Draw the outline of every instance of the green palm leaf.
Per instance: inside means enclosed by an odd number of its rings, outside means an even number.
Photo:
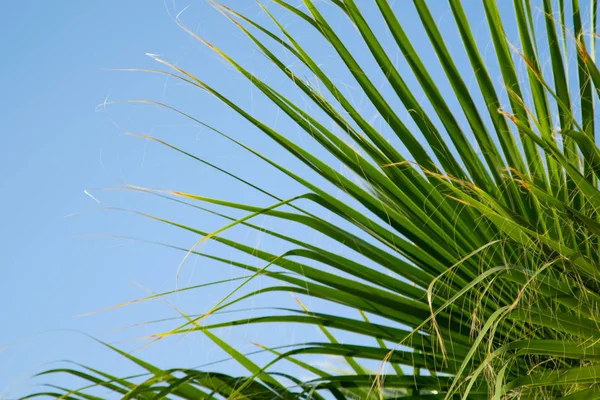
[[[48,370],[43,375],[70,374],[88,382],[88,386],[74,390],[57,387],[33,395],[67,398],[94,398],[87,390],[98,385],[123,398],[282,398],[531,399],[535,398],[600,399],[600,334],[598,314],[600,303],[600,191],[600,151],[595,142],[595,96],[600,93],[600,70],[595,62],[597,2],[543,0],[539,6],[523,0],[509,2],[481,1],[493,49],[493,57],[485,57],[465,11],[468,2],[447,1],[476,86],[469,85],[431,9],[435,4],[414,0],[412,5],[444,75],[434,78],[421,55],[423,48],[412,43],[399,17],[408,2],[329,0],[333,8],[311,0],[298,7],[281,0],[265,8],[268,24],[217,3],[214,7],[259,50],[288,83],[314,106],[311,112],[251,72],[231,56],[177,22],[194,38],[210,48],[300,129],[328,158],[321,157],[309,146],[300,145],[234,102],[228,95],[190,71],[153,56],[166,70],[149,72],[170,75],[218,100],[323,179],[317,182],[278,163],[252,148],[249,139],[241,140],[203,123],[198,110],[184,111],[149,100],[128,101],[163,107],[234,143],[302,186],[306,191],[288,200],[165,141],[144,137],[210,167],[272,198],[272,203],[260,205],[181,192],[133,187],[122,188],[158,196],[229,221],[213,233],[188,222],[140,213],[144,217],[197,235],[199,243],[212,240],[263,263],[263,268],[172,244],[160,245],[250,271],[243,283],[259,275],[269,277],[271,286],[251,292],[234,291],[199,317],[182,315],[183,322],[157,337],[203,333],[249,372],[243,378],[197,369],[162,370],[112,347],[147,372],[141,383],[84,367]],[[267,365],[259,365],[214,333],[217,329],[249,324],[305,324],[321,329],[330,342],[310,342],[279,350],[262,343],[261,348],[274,357]],[[375,128],[344,93],[278,15],[286,13],[322,39],[394,137]],[[258,296],[287,291],[354,310],[351,314],[274,308],[260,316],[213,322],[204,320]],[[253,219],[260,215],[308,229],[345,247],[349,251],[336,254],[293,234],[257,225]],[[228,238],[226,232],[239,226],[262,232],[291,246],[284,254],[274,254]],[[356,53],[330,20],[332,12],[344,17],[354,26],[366,51]],[[409,69],[396,67],[369,15],[377,11],[394,45]],[[328,371],[311,364],[311,356],[340,356],[348,365],[348,371]],[[381,91],[363,66],[366,61],[376,64],[390,90]],[[306,379],[281,372],[287,360],[316,378]],[[307,81],[286,66],[282,52],[311,76]],[[334,159],[354,174],[351,179],[331,166]],[[507,28],[515,31],[519,43],[507,41]],[[356,341],[338,340],[335,331],[351,335]],[[345,222],[343,226],[325,219],[326,212]],[[195,288],[184,288],[140,300],[148,300]],[[381,362],[379,370],[369,370],[367,360]],[[413,87],[417,85],[427,103],[418,100]],[[396,103],[401,105],[411,119],[402,118]],[[331,187],[339,189],[345,196],[332,196]],[[591,26],[582,22],[589,14]]]

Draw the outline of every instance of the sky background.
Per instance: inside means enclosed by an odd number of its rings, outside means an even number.
[[[187,313],[204,313],[237,284],[227,283],[169,297],[169,303],[154,301],[81,317],[76,316],[145,296],[147,291],[160,292],[244,275],[232,267],[192,256],[176,274],[184,253],[107,235],[131,236],[190,248],[199,237],[122,209],[135,210],[183,222],[208,231],[222,227],[224,220],[189,207],[145,194],[121,190],[95,190],[128,184],[181,191],[264,206],[274,201],[199,162],[157,143],[124,134],[128,132],[156,136],[286,198],[306,191],[223,138],[172,112],[145,104],[110,104],[123,99],[147,99],[175,106],[218,128],[318,183],[320,179],[276,146],[270,140],[213,98],[170,77],[140,72],[108,71],[114,68],[166,69],[145,54],[154,53],[206,80],[269,125],[327,160],[327,156],[211,51],[178,27],[172,16],[190,5],[181,18],[188,28],[221,47],[252,72],[265,79],[308,110],[315,111],[227,20],[203,1],[177,2],[154,0],[59,1],[0,1],[0,46],[3,61],[0,65],[0,135],[0,269],[0,398],[12,398],[32,390],[44,379],[30,379],[32,374],[58,365],[57,360],[72,360],[123,375],[137,371],[126,361],[83,334],[87,333],[125,349],[164,368],[177,366],[194,367],[225,357],[200,334],[165,340],[143,348],[141,337],[173,327],[174,321],[113,332],[118,328],[145,321],[178,316],[173,306]],[[292,32],[296,33],[364,115],[394,143],[394,138],[328,49],[308,27],[270,6]],[[244,351],[253,351],[252,341],[276,345],[319,337],[311,328],[283,327],[277,330],[262,326],[220,331],[222,336]],[[393,5],[412,40],[451,106],[457,106],[413,9],[398,2]],[[431,8],[470,88],[476,87],[449,11],[445,5]],[[475,2],[466,9],[493,77],[497,70],[481,7]],[[227,236],[280,255],[286,246],[257,232],[235,228]],[[355,54],[367,54],[355,31],[332,6],[322,7]],[[344,249],[302,228],[258,217],[259,222],[343,253]],[[244,303],[244,316],[260,314],[260,306],[296,307],[293,297],[280,294]],[[417,85],[380,22],[373,25],[419,99]],[[267,18],[253,2],[239,1],[225,2],[265,23]],[[391,95],[372,59],[364,56],[364,65],[386,97]],[[204,245],[210,254],[245,259],[228,249],[211,243]],[[217,366],[230,373],[240,375],[243,371],[232,362]],[[391,100],[410,128],[414,126],[397,100]],[[367,16],[377,22],[376,8],[361,3]],[[75,379],[59,376],[52,381],[74,387]],[[278,53],[301,75],[303,70],[283,53]],[[266,282],[256,278],[247,289],[260,289]],[[516,43],[516,34],[510,25],[505,27]],[[511,8],[501,9],[510,18]],[[307,299],[309,307],[320,305]]]

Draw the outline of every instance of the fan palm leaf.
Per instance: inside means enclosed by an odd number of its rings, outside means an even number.
[[[313,106],[311,113],[237,62],[234,58],[177,22],[191,35],[210,48],[328,154],[328,160],[273,128],[196,74],[155,56],[165,70],[148,72],[167,74],[214,97],[322,178],[318,183],[258,152],[247,143],[202,122],[200,117],[158,102],[133,100],[166,108],[245,149],[306,190],[287,200],[165,141],[146,137],[200,163],[204,163],[273,199],[270,205],[254,205],[178,191],[127,187],[215,214],[230,221],[214,233],[190,224],[153,215],[144,216],[198,235],[198,244],[213,240],[263,262],[263,268],[171,244],[162,245],[231,265],[250,272],[233,291],[206,312],[195,316],[181,315],[185,322],[156,337],[202,333],[249,371],[244,377],[190,369],[162,370],[111,346],[146,371],[142,382],[136,377],[120,378],[83,366],[46,371],[42,374],[67,373],[88,381],[90,385],[76,390],[55,387],[41,395],[62,398],[94,398],[87,390],[98,385],[123,398],[282,398],[531,399],[535,398],[600,399],[600,335],[598,313],[600,302],[600,191],[600,153],[595,140],[595,101],[600,85],[600,71],[595,61],[596,0],[583,5],[578,1],[481,1],[495,61],[483,56],[465,9],[469,2],[447,0],[476,85],[469,84],[430,9],[437,4],[416,0],[411,3],[445,77],[432,75],[399,19],[405,2],[329,0],[332,10],[308,0],[300,8],[281,0],[272,3],[319,35],[392,134],[391,139],[369,121],[281,19],[264,6],[271,23],[263,23],[221,4],[213,4]],[[249,324],[306,324],[320,328],[328,340],[272,349],[262,343],[262,351],[274,356],[270,363],[260,366],[212,332],[220,328]],[[316,312],[306,309],[280,309],[255,317],[210,324],[207,317],[258,296],[286,291],[346,307],[355,313]],[[295,235],[256,225],[251,220],[259,214],[300,226],[341,244],[352,253],[335,253]],[[274,254],[226,237],[225,231],[240,225],[290,244],[288,252]],[[398,69],[365,13],[377,11],[407,68]],[[355,52],[331,24],[330,13],[342,15],[353,24],[366,52]],[[351,372],[325,371],[306,361],[308,355],[342,356]],[[383,93],[363,66],[365,58],[375,62],[391,91]],[[276,371],[285,359],[316,377],[308,380]],[[241,294],[239,289],[258,275],[269,277],[272,286]],[[305,80],[285,63],[282,51],[312,77]],[[361,339],[356,343],[336,340],[335,333],[343,331]],[[333,167],[329,160],[336,160],[353,173],[351,178]],[[362,359],[383,362],[376,372],[363,366]],[[508,42],[505,27],[515,29],[519,43]],[[329,212],[348,226],[342,226],[323,217]],[[417,99],[413,87],[417,84],[426,102]],[[509,22],[501,9],[510,7],[513,13]],[[330,186],[342,191],[344,196],[333,195]],[[401,117],[399,107],[408,111],[409,119]],[[232,217],[239,211],[248,213],[242,218]],[[541,23],[534,22],[534,13],[541,15]]]

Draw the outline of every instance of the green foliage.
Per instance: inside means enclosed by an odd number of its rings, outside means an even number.
[[[500,77],[494,75],[477,44],[464,8],[469,2],[448,0],[476,85],[467,85],[425,1],[414,0],[414,7],[457,103],[453,108],[429,71],[395,14],[405,5],[399,1],[395,12],[386,0],[373,0],[364,5],[355,0],[328,0],[335,12],[350,19],[371,54],[353,54],[323,14],[321,3],[305,0],[302,9],[278,0],[273,2],[319,33],[355,80],[362,92],[409,154],[409,158],[366,119],[287,28],[274,15],[269,27],[226,7],[214,4],[328,120],[328,124],[307,112],[217,48],[188,31],[211,48],[327,152],[356,175],[351,180],[327,162],[260,120],[194,75],[159,58],[169,74],[214,96],[347,196],[342,199],[215,128],[210,129],[247,150],[304,187],[307,193],[286,201],[240,178],[239,185],[249,185],[273,198],[272,206],[262,207],[171,191],[153,193],[195,206],[206,205],[247,212],[246,218],[234,219],[222,229],[209,233],[185,224],[151,216],[158,221],[195,233],[202,241],[213,240],[264,262],[263,269],[182,248],[178,250],[230,264],[252,273],[242,279],[238,289],[259,274],[273,279],[273,286],[237,297],[237,288],[206,313],[192,318],[161,336],[180,335],[195,331],[207,336],[248,371],[246,378],[195,370],[162,370],[114,348],[146,371],[143,381],[120,378],[84,366],[43,372],[73,374],[91,385],[74,391],[58,387],[40,395],[73,399],[93,399],[86,390],[100,385],[122,398],[349,399],[358,398],[461,399],[600,399],[600,335],[598,313],[600,306],[600,191],[600,151],[595,144],[594,98],[600,88],[600,71],[594,61],[596,0],[590,2],[591,23],[583,22],[578,0],[541,3],[545,35],[534,31],[531,3],[524,0],[482,2]],[[222,340],[213,330],[240,324],[310,324],[322,330],[330,342],[304,344],[288,349],[262,348],[275,357],[268,365],[258,365]],[[341,315],[294,310],[206,325],[205,317],[237,303],[270,292],[290,292],[353,308],[355,314]],[[252,217],[266,215],[316,231],[369,259],[370,265],[307,243],[297,237],[252,225]],[[294,249],[278,256],[223,237],[223,231],[240,224],[289,243]],[[367,55],[375,61],[397,98],[408,111],[415,129],[408,127],[358,62]],[[411,73],[397,69],[363,13],[365,6],[378,11]],[[324,371],[305,361],[304,355],[342,356],[353,373]],[[520,43],[508,43],[498,7],[512,7]],[[307,382],[275,371],[285,359],[317,377]],[[294,74],[277,54],[282,51],[309,70],[318,86]],[[359,236],[321,217],[326,211],[340,217],[360,232]],[[409,79],[417,82],[431,107],[427,112],[406,84]],[[361,345],[336,341],[335,330],[361,335]],[[379,360],[391,367],[372,372],[361,365],[361,360]],[[166,105],[147,101],[169,109],[202,125],[202,121]],[[541,71],[541,54],[549,54],[550,63]],[[186,157],[203,160],[160,140]],[[568,59],[576,59],[577,69],[567,69]],[[526,76],[520,76],[518,64],[526,66]],[[314,268],[315,261],[328,268]]]

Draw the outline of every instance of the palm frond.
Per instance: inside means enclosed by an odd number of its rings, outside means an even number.
[[[600,71],[595,61],[597,2],[541,0],[540,6],[525,0],[481,2],[493,50],[493,60],[483,52],[465,8],[470,3],[453,0],[447,2],[474,84],[469,82],[455,52],[431,9],[439,4],[415,0],[412,5],[444,75],[436,76],[421,56],[423,44],[415,47],[399,17],[407,2],[330,0],[328,10],[319,2],[304,0],[301,8],[276,0],[271,8],[263,7],[266,23],[219,4],[213,4],[273,66],[312,107],[310,111],[268,82],[260,79],[230,55],[179,23],[186,32],[216,53],[328,155],[326,159],[260,119],[193,72],[156,57],[169,74],[217,99],[321,178],[318,183],[262,154],[245,141],[205,124],[195,110],[183,111],[161,103],[143,101],[168,109],[237,145],[303,187],[305,191],[288,200],[168,142],[150,138],[185,157],[215,168],[273,199],[270,205],[247,204],[239,199],[215,199],[171,188],[160,191],[136,187],[127,188],[167,199],[227,219],[224,227],[211,233],[190,223],[147,214],[140,215],[196,235],[199,242],[214,241],[262,262],[262,268],[172,244],[162,244],[187,254],[196,254],[232,266],[269,278],[272,285],[249,293],[234,291],[203,315],[183,316],[183,322],[158,337],[202,333],[249,372],[243,377],[190,369],[161,370],[111,346],[148,373],[142,382],[134,382],[85,367],[56,369],[43,374],[70,374],[123,398],[272,398],[531,399],[535,398],[600,399],[600,357],[598,317],[600,302],[600,191],[600,153],[595,140],[595,96],[600,93]],[[260,366],[223,340],[215,330],[247,324],[309,324],[321,330],[330,342],[310,342],[279,350],[262,343],[262,351],[273,356],[272,362]],[[352,79],[392,136],[375,127],[310,53],[310,48],[280,21],[283,12],[319,36],[339,62],[340,71]],[[288,292],[345,307],[346,313],[271,308],[264,315],[209,323],[207,317],[266,294]],[[256,225],[252,220],[260,215],[308,229],[348,250],[338,254],[295,235]],[[282,254],[274,254],[226,237],[227,231],[241,225],[287,243],[291,249]],[[333,12],[352,23],[365,51],[356,52],[328,19]],[[325,371],[306,361],[312,355],[338,356],[345,360],[352,372]],[[77,390],[57,388],[31,395],[61,398],[92,398],[87,387]],[[316,377],[308,380],[275,371],[287,361]],[[362,67],[367,61],[376,66],[388,89],[382,91],[372,78],[374,72]],[[388,54],[398,50],[408,68],[398,68]],[[293,59],[311,79],[304,79],[282,58]],[[353,173],[352,178],[332,167],[333,159]],[[337,340],[336,332],[349,333],[355,342]],[[366,359],[382,363],[378,370],[369,370]],[[384,43],[380,37],[384,27],[391,40]],[[519,43],[506,39],[510,28]],[[367,17],[377,11],[380,25]],[[333,214],[342,224],[324,218]],[[412,89],[417,86],[425,102]],[[583,25],[588,14],[592,25]]]

